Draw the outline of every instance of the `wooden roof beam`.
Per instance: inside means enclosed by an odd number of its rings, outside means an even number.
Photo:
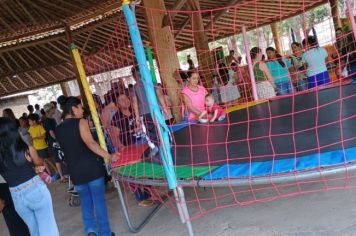
[[[39,62],[40,60],[40,63],[45,64],[47,63],[40,57],[35,53],[33,53],[33,50],[28,49],[30,48],[25,48],[25,50],[29,53],[32,58],[36,58]]]
[[[0,57],[3,61],[5,65],[6,65],[9,70],[7,71],[13,71],[13,69],[8,62],[3,56],[4,55],[0,55]]]
[[[25,60],[19,51],[17,52],[16,52],[18,57],[19,57],[26,66],[30,68],[31,67],[29,63]]]
[[[21,75],[16,75],[17,78],[16,78],[19,82],[20,80],[20,82],[24,87],[29,88],[29,85],[25,83],[23,79],[21,79],[23,78],[19,76]]]
[[[175,33],[174,38],[177,38],[179,35],[189,23],[191,20],[191,15],[189,15],[187,19],[178,27],[178,31]]]
[[[5,29],[6,28],[10,31],[15,34],[18,32],[12,28],[6,21],[5,22],[1,16],[0,18],[0,22],[4,27],[5,25]]]
[[[4,4],[2,5],[8,13],[10,13],[11,16],[15,19],[17,23],[21,25],[22,27],[26,28],[26,26],[19,18],[16,14],[16,13],[13,12],[12,9],[9,8],[7,4]]]
[[[78,12],[76,11],[78,10],[72,9],[74,8],[69,8],[63,7],[57,4],[53,3],[49,2],[51,1],[41,0],[37,0],[42,3],[42,7],[43,6],[45,5],[49,7],[49,9],[53,9],[54,10],[50,12],[55,12],[57,8],[58,9],[62,11],[65,12],[70,15],[72,15]],[[60,2],[64,2],[66,1],[62,1]]]
[[[61,49],[59,48],[54,44],[55,42],[52,43],[52,42],[47,43],[58,53],[62,55],[64,57],[68,57],[69,60],[71,58],[69,57],[70,55],[68,52],[68,47]]]
[[[31,72],[33,72],[39,70],[43,68],[51,67],[61,65],[67,63],[67,61],[58,61],[56,62],[44,65],[40,65],[35,67],[25,69],[17,70],[11,70],[11,73],[6,73],[0,74],[0,78],[2,77],[13,76],[13,73],[20,74]]]
[[[16,90],[20,90],[19,89],[15,84],[14,82],[13,84],[12,78],[14,77],[10,76],[12,77],[6,77],[6,78],[9,83],[10,84],[12,84],[10,85],[16,89]]]
[[[227,13],[228,9],[225,9],[218,11],[214,14],[213,19],[213,20],[208,23],[205,27],[205,29],[209,30],[211,27],[213,25],[223,16]],[[230,0],[230,1],[226,7],[230,7],[235,5],[239,2],[241,2],[241,0]]]
[[[21,8],[26,14],[30,20],[31,20],[34,25],[37,25],[37,21],[35,19],[32,15],[33,14],[30,14],[26,8],[22,3],[21,0],[15,0],[15,1]]]
[[[41,73],[40,73],[36,70],[33,71],[45,84],[49,82],[49,81],[44,78]]]
[[[174,12],[170,14],[165,14],[165,15],[162,20],[162,25],[161,27],[163,28],[170,25],[170,22],[174,22],[174,19],[177,14],[176,10],[177,11],[178,11],[186,4],[187,0],[176,0],[175,3],[175,4],[172,9],[169,10]]]
[[[17,68],[21,68],[23,67],[19,65],[17,61],[17,60],[14,59],[11,55],[11,53],[7,53],[5,54],[5,53],[3,54],[9,56],[7,57],[10,58],[11,61],[15,64]]]

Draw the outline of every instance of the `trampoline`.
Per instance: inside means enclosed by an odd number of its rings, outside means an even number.
[[[174,167],[179,185],[185,187],[213,187],[242,186],[287,183],[291,181],[308,179],[322,175],[324,177],[351,170],[356,169],[356,110],[352,104],[356,104],[356,85],[350,84],[305,92],[255,105],[239,108],[228,113],[227,119],[223,122],[211,124],[185,123],[171,127],[172,135],[172,154],[174,158]],[[127,163],[114,164],[113,175],[116,180],[142,185],[159,186],[167,186],[167,181],[162,163],[155,163],[144,157],[144,150],[139,146],[135,146],[140,148],[142,152],[133,152],[137,155]]]
[[[177,175],[179,180],[193,180],[200,179],[209,180],[231,178],[259,177],[284,173],[309,170],[320,166],[324,167],[352,162],[356,159],[356,110],[353,105],[356,101],[356,85],[351,84],[338,87],[333,87],[307,92],[236,110],[229,113],[226,121],[212,124],[184,123],[172,128],[173,132],[172,151]],[[132,177],[136,180],[141,178],[152,179],[165,179],[162,165],[148,161],[140,156],[136,163],[115,168],[116,173],[128,180]]]
[[[344,173],[340,181],[348,181],[348,171],[356,168],[356,110],[353,106],[356,102],[356,85],[342,84],[341,79],[333,81],[336,86],[325,87],[278,97],[267,101],[259,100],[251,55],[246,53],[248,76],[242,79],[244,93],[244,101],[255,101],[235,108],[229,108],[225,121],[207,124],[188,122],[167,127],[158,100],[154,83],[158,81],[154,71],[162,73],[163,86],[172,102],[176,120],[180,120],[179,110],[181,106],[180,98],[177,94],[181,88],[177,82],[179,78],[172,78],[172,72],[180,67],[177,60],[164,64],[171,59],[175,59],[177,53],[174,36],[171,32],[184,32],[184,28],[176,28],[174,23],[168,32],[157,18],[163,14],[152,14],[156,9],[150,8],[146,3],[142,6],[124,0],[117,24],[112,36],[97,54],[89,55],[85,64],[95,72],[112,70],[112,68],[123,68],[133,64],[139,70],[147,103],[141,105],[149,108],[153,124],[144,124],[151,129],[147,132],[151,134],[154,126],[157,135],[152,140],[159,140],[160,158],[148,157],[149,147],[143,143],[124,148],[120,162],[112,163],[112,174],[129,228],[133,232],[138,232],[162,205],[164,199],[155,207],[142,222],[137,225],[133,223],[123,193],[122,184],[141,186],[162,187],[167,198],[174,202],[182,223],[186,224],[189,235],[193,235],[191,210],[186,203],[198,205],[200,216],[208,214],[202,205],[210,200],[213,209],[231,206],[233,204],[221,204],[227,197],[232,199],[236,206],[310,192],[302,186],[313,182],[316,177],[320,179],[321,190],[329,189],[329,180],[333,181],[332,175]],[[205,49],[210,45],[200,45],[202,50],[196,47],[200,75],[204,86],[212,91],[219,89],[212,77],[218,61],[225,59],[223,52],[216,48],[206,53]],[[140,10],[155,16],[150,29],[154,31],[148,34],[153,42],[145,49],[136,18]],[[252,23],[249,16],[248,22],[237,22],[222,31],[232,30],[231,35],[242,33],[245,52],[250,52],[247,30],[260,26]],[[191,23],[192,29],[185,41],[192,39],[190,46],[197,46],[195,42],[208,42],[203,36],[209,32],[204,29],[195,29]],[[256,3],[243,2],[239,5],[235,4],[225,7],[237,16],[239,10],[249,5],[254,12]],[[208,28],[211,39],[215,39],[222,30],[214,20]],[[188,21],[196,20],[194,14],[201,14],[200,10],[193,11],[174,12],[174,15],[187,15]],[[209,188],[211,196],[199,198],[197,191],[199,187]],[[121,50],[123,45],[128,45],[124,39],[130,39],[130,55]],[[183,187],[191,188],[193,193],[186,202]],[[228,193],[216,194],[215,187],[225,187]],[[284,186],[294,188],[295,191],[284,194]],[[158,61],[158,71],[154,66],[152,54]],[[240,195],[249,195],[247,200],[241,202]],[[167,17],[172,13],[163,9]],[[218,9],[203,10],[212,13]],[[257,192],[264,192],[259,199]],[[268,196],[274,190],[275,196]],[[108,51],[110,56],[106,58]]]

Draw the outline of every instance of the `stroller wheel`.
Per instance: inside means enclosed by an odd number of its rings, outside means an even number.
[[[69,206],[74,207],[80,206],[80,200],[79,196],[74,195],[70,195],[69,200]]]

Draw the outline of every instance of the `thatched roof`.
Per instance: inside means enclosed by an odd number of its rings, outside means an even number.
[[[30,1],[20,0],[0,0],[0,61],[0,96],[2,96],[74,79],[75,75],[72,65],[65,31],[66,27],[70,29],[74,41],[83,54],[94,54],[104,45],[114,30],[119,16],[121,1],[113,0],[34,0]],[[300,13],[309,8],[325,3],[325,0],[260,0],[256,1],[248,0],[200,0],[201,9],[209,40],[225,37],[239,32],[242,24],[250,28],[280,20]],[[177,50],[192,47],[192,36],[189,13],[177,12],[176,16],[168,22],[175,36]],[[136,15],[144,41],[149,44],[145,15],[142,7],[137,7]],[[125,47],[130,43],[128,42],[118,49],[126,52],[119,55],[130,55],[123,59],[123,64],[132,63],[132,49]],[[174,0],[165,0],[166,9],[172,9],[177,2]],[[123,20],[118,27],[126,27]],[[186,11],[187,7],[183,7],[180,11]],[[100,72],[92,69],[90,73]],[[211,31],[211,23],[214,27],[214,31]],[[113,69],[114,65],[105,67]],[[218,10],[210,11],[218,6]]]

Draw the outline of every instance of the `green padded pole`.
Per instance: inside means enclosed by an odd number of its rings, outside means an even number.
[[[149,62],[150,72],[151,73],[152,81],[153,83],[157,83],[157,79],[156,77],[155,70],[153,62],[152,52],[150,48],[148,46],[146,49],[147,58]]]

